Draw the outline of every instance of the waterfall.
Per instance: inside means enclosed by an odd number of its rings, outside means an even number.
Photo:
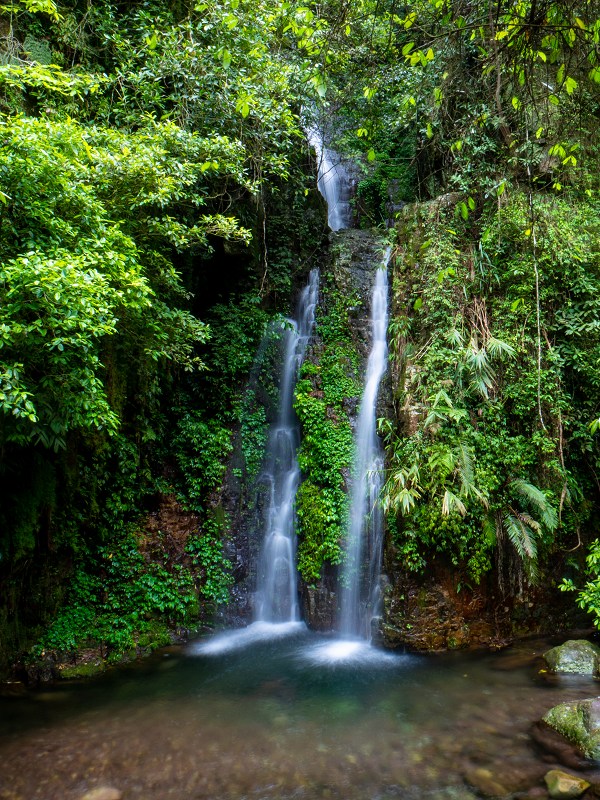
[[[298,423],[293,410],[293,396],[295,384],[313,328],[317,301],[319,276],[317,270],[313,270],[299,300],[297,321],[287,319],[282,326],[283,350],[284,354],[279,391],[279,401],[277,419],[269,432],[266,465],[262,476],[269,488],[269,499],[266,512],[265,533],[260,560],[257,585],[256,621],[273,623],[292,622],[299,620],[298,598],[295,557],[295,498],[300,476],[297,458],[299,439]]]
[[[380,382],[386,370],[387,358],[387,335],[388,295],[387,267],[391,250],[387,250],[381,267],[376,272],[372,297],[371,318],[372,343],[366,370],[365,383],[355,435],[355,452],[352,478],[350,512],[347,534],[346,555],[342,577],[340,631],[343,636],[369,639],[371,620],[376,613],[379,600],[378,578],[381,564],[383,521],[378,499],[383,479],[383,453],[376,429],[376,407]]]
[[[327,203],[329,228],[334,231],[351,227],[352,223],[352,209],[350,204],[351,188],[351,180],[338,154],[334,151],[324,146],[322,135],[314,129],[308,129],[307,134],[308,140],[316,153],[318,165],[318,187],[321,194]]]

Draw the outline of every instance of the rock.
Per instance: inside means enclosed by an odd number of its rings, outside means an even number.
[[[506,788],[497,780],[495,775],[490,770],[483,768],[477,768],[466,773],[465,778],[466,782],[480,793],[487,797],[500,797],[508,794]]]
[[[532,738],[541,749],[550,755],[544,758],[553,763],[557,760],[564,766],[570,769],[580,770],[590,768],[590,762],[582,756],[575,745],[569,741],[555,729],[542,720],[533,726],[531,730],[531,734]]]
[[[546,723],[572,743],[589,758],[600,761],[600,697],[574,702],[563,703],[550,709],[542,719]]]
[[[15,696],[22,696],[26,695],[27,691],[25,684],[21,681],[17,680],[6,680],[0,682],[0,696],[12,697]]]
[[[109,787],[98,787],[91,790],[81,797],[81,800],[122,800],[123,795],[121,791],[113,787]]]
[[[559,673],[568,673],[588,675],[595,675],[600,673],[600,648],[586,640],[569,640],[562,645],[555,647],[548,651],[543,656],[551,671]]]
[[[580,797],[590,786],[588,782],[576,776],[564,772],[560,770],[550,770],[544,777],[551,798],[555,800],[567,800]]]

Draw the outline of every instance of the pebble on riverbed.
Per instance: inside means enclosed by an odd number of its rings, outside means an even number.
[[[91,790],[81,797],[81,800],[122,800],[123,795],[121,791],[113,787],[103,786],[105,787],[98,787]]]
[[[544,779],[548,788],[549,796],[555,800],[572,800],[581,796],[591,786],[588,782],[576,776],[564,772],[560,770],[551,770],[546,774]]]

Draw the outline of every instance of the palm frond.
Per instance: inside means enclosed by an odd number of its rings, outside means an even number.
[[[486,344],[487,349],[492,357],[497,357],[501,359],[505,357],[511,358],[515,356],[515,349],[510,345],[502,340],[492,336],[490,336]]]
[[[462,332],[454,326],[446,335],[446,337],[449,343],[457,347],[462,347],[464,343],[464,337]]]
[[[531,560],[535,560],[537,556],[537,544],[535,540],[536,533],[522,520],[512,514],[506,514],[504,517],[504,526],[509,539],[520,557],[525,562]]]
[[[449,516],[453,511],[457,511],[461,516],[465,516],[467,512],[466,507],[459,497],[446,488],[444,495],[442,505],[442,515]]]
[[[510,487],[518,494],[526,500],[535,510],[540,518],[541,523],[547,530],[551,531],[555,530],[558,524],[558,516],[556,511],[542,491],[537,487],[521,479],[515,479],[510,483]]]

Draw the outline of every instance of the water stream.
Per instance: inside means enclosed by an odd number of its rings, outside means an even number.
[[[313,270],[299,300],[297,320],[286,320],[282,333],[284,341],[277,421],[270,431],[267,448],[266,466],[263,473],[263,479],[269,487],[269,501],[266,514],[265,533],[258,574],[256,620],[265,623],[292,623],[299,619],[297,582],[295,556],[295,498],[300,476],[297,458],[299,439],[298,423],[293,408],[293,394],[298,372],[304,358],[313,327],[318,294],[319,276],[317,270]]]
[[[331,230],[336,231],[351,227],[352,223],[352,208],[350,203],[352,183],[351,179],[339,155],[333,150],[324,145],[322,134],[316,129],[312,128],[307,131],[307,137],[310,145],[314,148],[317,157],[318,181],[318,187],[321,194],[327,203],[328,215],[328,223]]]
[[[381,562],[383,527],[382,513],[378,502],[383,478],[383,452],[376,428],[376,408],[380,383],[387,366],[387,343],[388,293],[387,267],[390,255],[389,248],[384,257],[382,267],[376,270],[372,296],[371,317],[372,342],[366,369],[365,382],[355,433],[355,453],[351,487],[351,498],[344,567],[342,577],[340,628],[342,636],[369,639],[371,621],[377,612],[379,597],[378,584]]]
[[[384,654],[372,648],[362,658],[328,664],[316,656],[329,640],[298,627],[295,633],[277,640],[256,641],[244,648],[209,654],[196,645],[159,652],[146,662],[120,667],[92,683],[68,683],[18,697],[0,697],[0,799],[5,800],[78,800],[95,786],[113,786],[123,792],[123,800],[378,800],[476,800],[469,782],[490,774],[508,792],[544,792],[543,775],[558,762],[537,752],[529,735],[531,724],[556,703],[597,694],[594,679],[572,677],[546,682],[534,657],[548,647],[548,642],[526,642],[504,653],[453,654],[431,657]]]

